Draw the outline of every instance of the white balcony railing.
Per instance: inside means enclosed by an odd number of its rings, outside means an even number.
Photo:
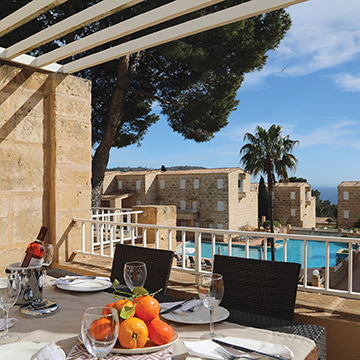
[[[99,214],[95,214],[93,220],[83,219],[73,219],[82,226],[82,248],[77,252],[112,258],[114,254],[114,245],[118,243],[160,248],[160,242],[162,248],[173,250],[179,257],[177,263],[173,267],[179,271],[190,272],[197,274],[211,270],[210,264],[214,255],[218,252],[219,244],[226,249],[226,255],[233,256],[236,248],[241,247],[243,252],[241,256],[254,258],[254,250],[257,258],[264,260],[271,260],[270,248],[267,244],[267,238],[274,238],[277,245],[277,261],[288,261],[288,244],[290,240],[299,240],[303,243],[302,266],[302,278],[298,289],[312,292],[334,294],[346,297],[360,299],[360,287],[356,292],[353,288],[353,281],[360,283],[360,238],[331,237],[307,235],[289,234],[225,230],[144,224],[132,222],[123,222],[113,221],[115,215],[110,213],[110,221],[101,219]],[[314,255],[309,253],[311,246],[308,245],[313,241],[324,243],[324,266],[316,266],[317,273],[321,273],[320,286],[312,286],[312,271],[315,269],[309,266],[309,262]],[[330,256],[333,261],[335,254],[330,253],[330,243],[345,243],[348,250],[347,258],[341,260],[335,265],[330,263]],[[211,247],[210,256],[202,254],[204,243],[207,247]],[[333,286],[338,276],[342,278],[342,287]],[[253,246],[254,239],[263,239],[261,245]],[[135,218],[137,212],[129,212],[128,216]],[[126,217],[125,212],[120,216]],[[344,290],[344,278],[346,286]]]

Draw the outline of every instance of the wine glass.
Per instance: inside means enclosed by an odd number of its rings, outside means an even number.
[[[51,244],[44,244],[43,247],[44,251],[42,261],[43,268],[44,274],[45,283],[46,283],[47,275],[47,270],[50,266],[53,260],[54,256],[54,246]]]
[[[128,288],[132,291],[134,288],[139,287],[144,285],[147,277],[147,271],[146,264],[143,262],[134,261],[136,262],[129,262],[125,263],[124,268],[124,279],[126,284]]]
[[[214,309],[218,306],[221,301],[223,297],[224,292],[223,277],[221,274],[214,273],[212,274],[204,274],[200,275],[198,282],[198,291],[199,297],[203,305],[209,309],[210,313],[210,332],[200,337],[205,339],[217,337],[221,337],[221,335],[215,334],[214,330],[213,315]]]
[[[8,314],[9,310],[16,302],[21,291],[21,281],[19,276],[17,272],[12,271],[7,273],[5,278],[0,278],[0,307],[3,311],[4,317],[4,328],[3,333],[0,338],[0,344],[5,344],[14,342],[18,340],[19,336],[8,333]]]
[[[109,308],[105,314],[103,314],[104,306],[97,306],[95,307],[90,307],[84,310],[82,319],[81,330],[81,337],[84,345],[89,354],[93,355],[97,359],[103,359],[111,351],[115,344],[118,337],[119,322],[118,311],[114,308]]]

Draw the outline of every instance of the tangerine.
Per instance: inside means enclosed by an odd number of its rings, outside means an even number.
[[[93,321],[90,326],[89,329],[90,334],[92,335],[95,340],[99,340],[102,341],[112,336],[113,332],[113,325],[111,319],[105,318],[100,318],[98,319]]]
[[[106,304],[102,312],[102,315],[106,315],[111,313],[111,311],[107,308],[111,308],[113,306],[114,302],[112,303]]]
[[[158,301],[150,295],[146,295],[138,298],[135,300],[136,304],[135,311],[135,316],[141,319],[146,322],[150,321],[158,316],[160,311],[160,305]]]
[[[130,349],[136,348],[140,348],[144,347],[147,341],[148,337],[148,329],[144,321],[136,317],[132,317],[125,320],[120,324],[119,328],[118,339],[122,347]]]
[[[157,345],[163,345],[169,343],[173,336],[173,329],[170,325],[163,321],[158,317],[156,317],[148,323],[148,335],[151,341]]]
[[[132,317],[135,315],[134,306],[133,302],[125,298],[122,299],[118,300],[117,301],[113,303],[112,307],[118,310],[119,316],[121,315],[121,312],[124,307],[133,308],[131,315],[127,317]]]

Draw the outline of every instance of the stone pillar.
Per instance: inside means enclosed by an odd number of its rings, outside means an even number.
[[[145,224],[161,225],[176,226],[176,206],[170,205],[147,205],[139,206],[141,205],[132,207],[133,211],[143,211],[143,213],[138,215],[138,223]],[[159,229],[159,247],[162,249],[169,249],[168,240],[168,230],[163,229]],[[155,246],[155,237],[156,235],[155,230],[147,229],[147,235],[146,233],[147,243],[151,246]],[[176,248],[176,231],[172,231],[171,249],[175,252]],[[139,234],[142,234],[142,230],[139,230]]]
[[[72,222],[72,218],[90,218],[91,214],[91,82],[69,75],[55,73],[50,75],[48,97],[47,101],[50,126],[49,133],[49,172],[50,198],[49,205],[51,242],[57,244],[57,261],[63,261],[69,258],[73,250],[79,250],[81,244],[80,227],[74,228]]]
[[[0,157],[1,161],[0,182],[0,247],[0,272],[10,263],[19,262],[28,243],[35,239],[42,224],[49,228],[45,241],[54,244],[61,261],[67,259],[72,251],[80,246],[80,235],[78,230],[71,229],[73,217],[90,218],[91,194],[91,82],[71,75],[53,73],[0,59]]]

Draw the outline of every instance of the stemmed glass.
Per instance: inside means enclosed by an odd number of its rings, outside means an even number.
[[[42,264],[44,269],[44,277],[45,281],[44,281],[46,284],[47,274],[47,270],[50,266],[53,260],[54,256],[54,246],[51,244],[45,244],[43,245],[44,251],[42,260]]]
[[[0,307],[3,311],[4,315],[4,330],[2,335],[0,338],[0,344],[5,344],[17,341],[20,337],[16,335],[12,335],[8,333],[8,314],[9,310],[16,302],[20,293],[21,289],[21,281],[19,276],[17,272],[11,272],[6,274],[6,277],[0,279]]]
[[[134,261],[136,262],[129,262],[125,263],[124,268],[124,279],[126,284],[128,288],[132,291],[134,288],[139,287],[144,285],[147,277],[147,271],[146,264],[143,262]]]
[[[210,313],[210,333],[204,334],[201,338],[205,339],[217,337],[221,337],[221,335],[215,334],[214,330],[213,315],[214,310],[219,304],[222,300],[224,292],[223,277],[221,274],[214,273],[212,274],[204,274],[200,275],[198,282],[198,291],[199,297],[203,305],[209,309]]]
[[[103,359],[111,351],[115,344],[118,337],[119,322],[118,311],[114,308],[109,308],[104,315],[103,312],[104,306],[98,306],[85,309],[83,313],[81,328],[81,335],[83,343],[87,351],[97,359]]]

